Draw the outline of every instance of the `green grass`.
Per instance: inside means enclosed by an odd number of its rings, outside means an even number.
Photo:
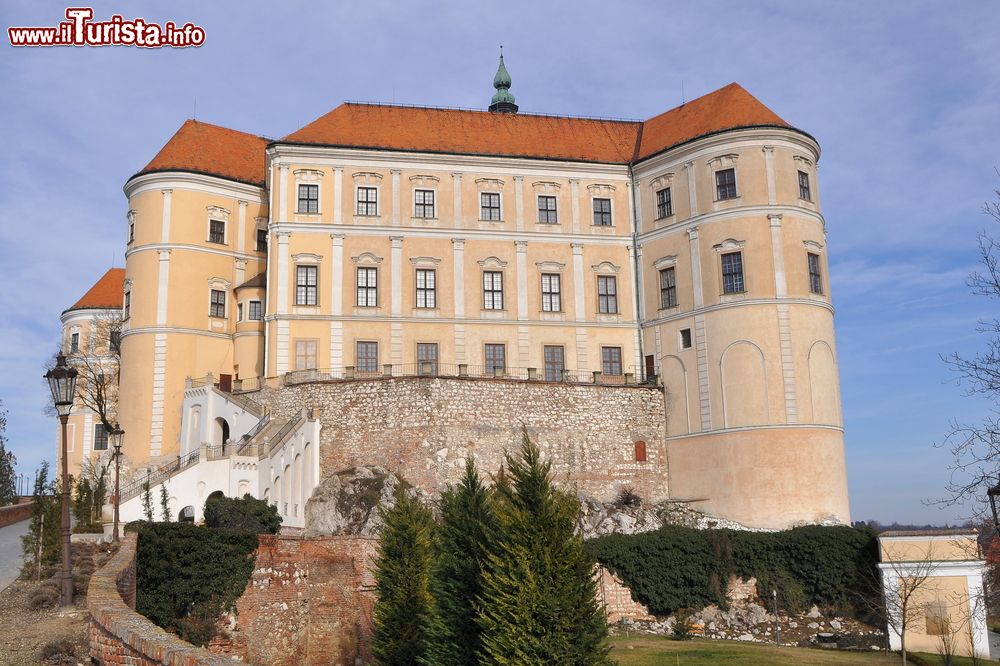
[[[684,665],[705,666],[719,665],[731,666],[899,666],[899,656],[882,652],[845,651],[821,648],[800,648],[782,647],[734,641],[715,641],[705,640],[675,641],[663,637],[642,636],[629,638],[619,637],[612,639],[612,658],[622,666],[642,665],[659,666],[680,666]],[[918,661],[911,662],[916,666],[923,664],[936,665],[942,663],[939,655],[920,653]],[[971,660],[956,657],[953,662],[954,666],[971,666]]]

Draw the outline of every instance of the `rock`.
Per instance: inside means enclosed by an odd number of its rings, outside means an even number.
[[[765,608],[756,604],[749,604],[746,608],[746,619],[748,624],[755,626],[767,621],[769,616]]]
[[[794,621],[792,621],[788,623],[788,627],[792,629],[798,628],[798,623]]]
[[[823,617],[816,605],[813,605],[810,609],[806,616],[809,618],[816,618]]]
[[[830,622],[830,627],[833,629],[838,631],[842,629],[842,625],[840,621],[839,621],[835,619]]]
[[[306,504],[305,513],[305,536],[330,535],[373,535],[381,525],[378,506],[391,507],[395,502],[395,494],[398,487],[405,483],[386,469],[375,466],[351,468],[330,476],[317,487]],[[420,492],[410,488],[409,492],[419,496]]]
[[[812,622],[807,625],[807,628],[812,629],[819,629],[820,625],[816,622]]]
[[[754,639],[753,635],[748,633],[745,633],[740,635],[737,640],[744,641],[753,641]]]

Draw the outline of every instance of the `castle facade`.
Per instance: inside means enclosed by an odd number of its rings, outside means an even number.
[[[223,392],[247,393],[281,377],[301,382],[430,375],[488,377],[545,383],[654,384],[663,388],[665,424],[656,424],[662,441],[647,443],[666,454],[667,495],[719,516],[762,528],[822,520],[849,521],[839,387],[824,219],[820,211],[817,144],[735,83],[643,122],[518,114],[502,62],[490,111],[346,103],[282,139],[272,140],[192,120],[186,122],[147,165],[127,181],[126,265],[122,295],[120,418],[127,456],[137,464],[159,465],[199,446],[181,407],[192,378],[212,374]],[[380,465],[376,442],[371,461]]]

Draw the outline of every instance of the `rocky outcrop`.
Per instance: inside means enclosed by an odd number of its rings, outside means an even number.
[[[632,494],[623,493],[616,502],[604,502],[582,495],[578,496],[581,506],[581,527],[584,538],[588,539],[608,534],[637,534],[656,530],[665,525],[675,525],[700,529],[728,529],[752,531],[767,531],[745,526],[739,523],[703,513],[691,508],[688,503],[670,500],[653,504],[647,504],[640,498]]]
[[[393,507],[396,493],[401,486],[408,493],[421,494],[406,482],[384,468],[373,466],[363,466],[342,471],[328,477],[316,488],[305,507],[305,525],[304,536],[309,537],[327,535],[352,535],[371,536],[377,533],[381,523],[379,507]]]

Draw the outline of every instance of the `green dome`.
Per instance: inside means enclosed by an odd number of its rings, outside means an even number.
[[[516,113],[518,109],[514,97],[509,91],[512,81],[509,73],[506,69],[502,53],[501,52],[499,65],[493,83],[496,92],[492,97],[489,110],[493,112],[510,113]]]

